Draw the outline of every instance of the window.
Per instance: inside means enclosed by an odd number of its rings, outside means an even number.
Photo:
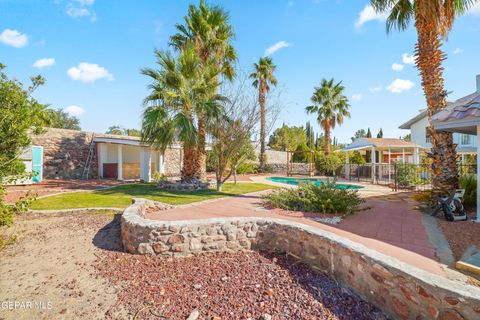
[[[428,127],[425,128],[426,136],[426,143],[431,143],[431,137],[430,132]]]
[[[471,143],[471,136],[467,134],[461,134],[461,145],[470,145]]]

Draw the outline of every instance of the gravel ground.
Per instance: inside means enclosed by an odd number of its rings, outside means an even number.
[[[185,319],[195,310],[199,311],[201,319],[271,319],[306,319],[384,319],[383,315],[372,305],[363,301],[349,290],[340,286],[329,277],[313,272],[305,265],[290,257],[255,252],[207,254],[188,258],[172,258],[145,256],[136,256],[118,252],[108,252],[97,266],[101,274],[109,279],[115,285],[121,285],[123,289],[118,291],[118,304],[124,307],[130,314],[139,319]],[[106,313],[112,318],[116,318],[114,306]]]
[[[474,245],[480,248],[480,224],[472,221],[463,221],[449,222],[442,218],[438,219],[438,223],[448,242],[456,260],[459,260],[465,251],[470,245]]]

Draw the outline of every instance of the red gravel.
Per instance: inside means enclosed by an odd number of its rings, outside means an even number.
[[[274,319],[382,319],[386,318],[374,306],[362,300],[348,289],[340,287],[332,278],[312,271],[309,267],[289,257],[257,252],[206,254],[188,258],[171,258],[143,255],[132,255],[114,251],[103,253],[96,267],[100,275],[106,277],[118,290],[118,302],[105,314],[110,318],[116,318],[116,309],[120,306],[125,307],[135,319],[186,319],[193,310],[197,309],[201,312],[199,319],[261,319],[263,315],[268,314]]]
[[[439,225],[447,240],[453,253],[456,260],[459,260],[467,248],[471,245],[478,247],[480,247],[480,224],[473,221],[461,221],[451,222],[447,221],[442,217],[437,220]]]

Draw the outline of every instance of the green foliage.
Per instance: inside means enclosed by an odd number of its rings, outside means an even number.
[[[366,162],[365,158],[361,155],[359,151],[354,151],[349,154],[349,163],[354,164],[365,164]]]
[[[2,184],[9,181],[11,176],[24,176],[24,166],[19,157],[31,143],[30,134],[39,134],[43,132],[45,126],[49,121],[45,106],[37,102],[32,96],[32,92],[40,85],[44,84],[44,79],[39,76],[31,78],[32,84],[28,89],[24,89],[22,84],[17,80],[8,78],[4,71],[5,66],[0,63],[0,229],[13,223],[14,216],[19,213],[24,212],[33,200],[33,196],[29,194],[14,204],[8,205],[4,203],[5,192]],[[10,241],[10,236],[8,239],[4,237],[3,230],[0,234],[0,245]]]
[[[337,154],[339,153],[334,153],[327,155],[323,153],[318,152],[315,156],[315,167],[318,172],[323,175],[335,175],[336,170],[343,164],[342,158]]]
[[[237,167],[237,173],[240,174],[254,174],[258,173],[258,168],[257,164],[250,162],[244,162]]]
[[[311,163],[313,159],[312,158],[311,150],[310,149],[305,142],[297,146],[297,148],[293,154],[292,158],[293,162],[300,163]]]
[[[47,109],[46,111],[48,115],[49,121],[48,126],[52,128],[68,129],[73,130],[81,130],[80,124],[80,120],[76,117],[66,112],[61,109]]]
[[[311,183],[300,184],[298,189],[285,188],[277,190],[264,197],[265,204],[274,207],[289,210],[301,211],[319,213],[333,213],[345,215],[349,215],[364,209],[359,206],[366,201],[359,196],[357,190],[341,189],[337,189],[334,182],[327,181],[318,186]]]
[[[367,139],[368,138],[371,138],[372,136],[370,129],[369,127],[366,134]]]
[[[275,150],[284,151],[295,151],[300,144],[307,143],[307,135],[303,128],[294,126],[290,127],[284,124],[281,128],[276,129],[270,137],[269,140],[268,145],[271,149]]]
[[[377,138],[383,138],[383,131],[381,127],[380,130],[377,135]]]
[[[112,127],[111,125],[105,133],[108,134],[118,135],[127,136],[131,136],[140,137],[141,135],[141,131],[137,129],[127,129],[119,125],[113,125]]]
[[[367,136],[367,132],[363,129],[360,129],[355,132],[354,137],[351,137],[352,142],[359,138],[362,138]]]
[[[160,173],[160,172],[157,171],[153,174],[152,179],[155,184],[157,184],[161,181],[165,180],[167,178],[165,174]]]
[[[399,187],[408,187],[408,186],[425,184],[429,181],[422,179],[420,170],[422,167],[416,166],[418,165],[410,164],[396,163],[396,181]]]
[[[273,167],[267,164],[262,167],[264,168],[258,167],[257,172],[258,173],[270,174],[274,172],[274,171]]]
[[[465,189],[464,201],[465,205],[472,207],[476,206],[477,186],[477,181],[475,175],[471,174],[466,174],[468,175],[464,175],[459,178],[459,182],[460,188]]]

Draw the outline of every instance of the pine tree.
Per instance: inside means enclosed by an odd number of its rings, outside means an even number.
[[[383,131],[381,127],[380,130],[377,135],[377,138],[383,138]]]
[[[371,128],[368,128],[366,137],[369,138],[373,137],[372,136],[370,129]]]

